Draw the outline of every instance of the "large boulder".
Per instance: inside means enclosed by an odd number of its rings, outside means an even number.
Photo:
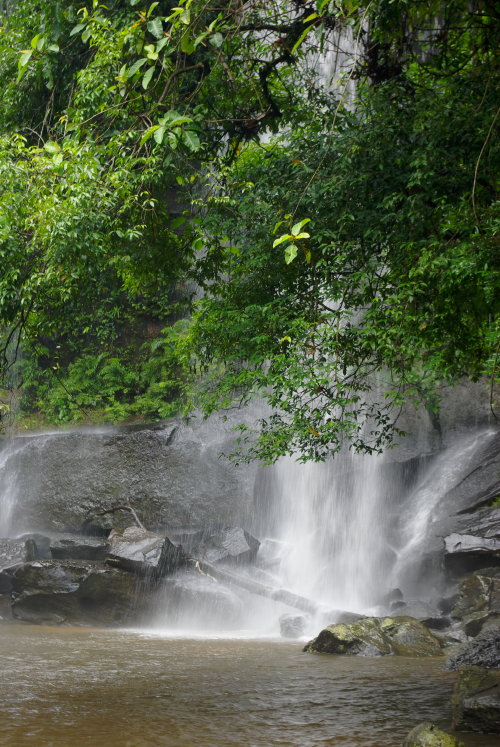
[[[218,563],[241,564],[252,562],[255,558],[260,546],[260,542],[248,532],[240,527],[223,527],[178,535],[182,544],[192,557],[214,564]]]
[[[111,565],[143,575],[159,577],[171,572],[181,565],[185,559],[185,555],[181,546],[173,544],[168,538],[135,526],[131,526],[123,530],[113,530],[109,537],[109,548],[106,562]]]
[[[500,733],[500,672],[484,669],[480,667],[471,666],[462,668],[459,673],[459,678],[455,685],[452,697],[452,718],[453,728],[464,731],[474,731],[486,733]]]
[[[433,724],[429,723],[422,723],[417,726],[408,734],[401,747],[466,747],[463,743],[458,741],[455,737],[443,731]]]
[[[339,624],[331,625],[321,631],[319,635],[305,646],[304,651],[311,652],[368,656],[381,656],[390,654],[404,656],[440,656],[442,652],[440,642],[424,625],[414,618],[402,616],[401,617],[365,618],[350,624]]]
[[[471,641],[466,643],[448,657],[446,663],[446,669],[457,669],[464,666],[479,666],[489,668],[500,668],[500,628],[487,629],[483,631],[475,638]]]
[[[12,581],[12,613],[15,618],[37,624],[85,624],[116,625],[131,621],[137,617],[141,599],[145,593],[145,589],[134,575],[117,569],[104,567],[98,563],[90,561],[71,561],[43,560],[25,563],[15,571]]]

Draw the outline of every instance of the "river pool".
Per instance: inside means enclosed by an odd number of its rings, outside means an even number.
[[[280,745],[354,747],[400,747],[404,735],[419,722],[429,719],[445,727],[449,722],[449,699],[456,674],[442,670],[443,659],[412,659],[389,657],[376,659],[304,654],[300,642],[219,638],[199,639],[163,636],[137,631],[116,631],[80,628],[56,628],[4,623],[0,624],[0,745],[19,747],[244,747]],[[497,744],[495,736],[465,736],[466,746],[491,747]]]

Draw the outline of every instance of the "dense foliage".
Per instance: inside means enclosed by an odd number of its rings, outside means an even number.
[[[440,387],[464,376],[493,382],[498,366],[498,253],[494,246],[497,226],[498,14],[493,2],[348,1],[229,3],[121,0],[79,8],[79,3],[4,1],[4,28],[0,37],[0,173],[0,303],[5,385],[21,386],[21,406],[59,421],[76,420],[95,408],[118,420],[133,414],[165,418],[190,401],[208,412],[262,397],[271,413],[260,422],[258,435],[242,433],[243,451],[266,461],[292,451],[316,460],[339,448],[346,439],[357,449],[379,449],[395,435],[397,408],[410,399],[436,407]],[[335,58],[333,79],[324,71]]]

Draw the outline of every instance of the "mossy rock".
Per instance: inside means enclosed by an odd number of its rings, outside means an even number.
[[[309,652],[371,656],[380,656],[392,654],[391,646],[381,632],[378,618],[365,618],[354,623],[349,624],[341,623],[328,626],[313,640],[306,645],[304,651]]]
[[[392,618],[388,617],[381,620],[380,625],[383,634],[389,638],[391,647],[396,655],[403,656],[415,657],[438,656],[442,655],[441,645],[439,641],[428,629],[423,623],[411,617],[401,616]]]
[[[463,743],[458,741],[454,736],[447,733],[430,723],[422,723],[417,726],[408,734],[403,743],[402,747],[466,747]]]
[[[372,656],[394,655],[419,657],[424,656],[438,656],[442,654],[440,642],[429,631],[424,624],[413,618],[404,616],[399,617],[365,618],[350,624],[341,623],[329,626],[321,631],[319,635],[305,646],[304,651],[321,653]]]
[[[452,723],[454,728],[466,731],[476,731],[484,733],[500,733],[500,671],[474,666],[466,666],[459,670],[459,678],[456,682],[452,696]]]

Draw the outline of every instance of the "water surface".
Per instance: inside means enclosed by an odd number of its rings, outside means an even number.
[[[399,747],[406,733],[420,721],[431,720],[445,726],[449,721],[449,698],[456,674],[442,671],[442,660],[397,658],[367,659],[303,654],[302,643],[264,640],[171,638],[126,631],[39,627],[5,623],[0,626],[0,744],[15,747],[195,747],[244,747],[280,745],[354,747]],[[492,747],[497,742],[494,737],[466,737],[467,746]]]

